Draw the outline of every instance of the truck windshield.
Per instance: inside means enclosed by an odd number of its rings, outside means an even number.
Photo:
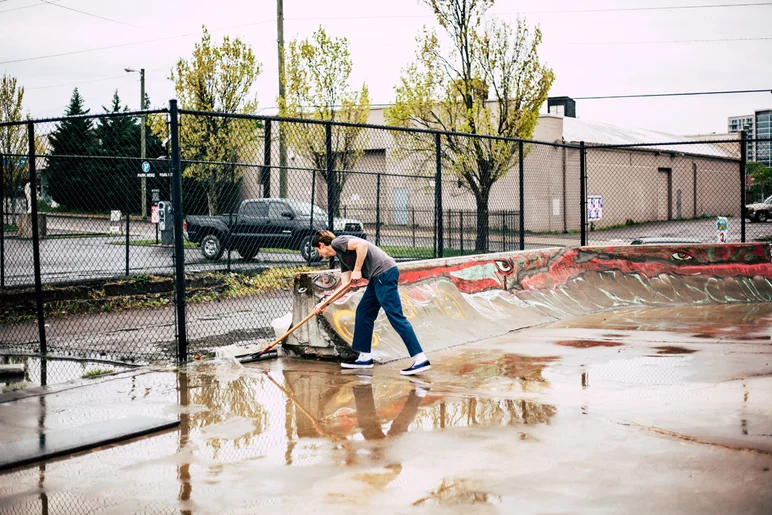
[[[767,204],[772,204],[772,196],[769,197],[763,202]]]
[[[321,220],[327,220],[327,214],[324,210],[317,206],[308,203],[296,201],[287,201],[298,216],[307,217],[311,217],[311,210],[313,209],[314,218],[317,218]]]

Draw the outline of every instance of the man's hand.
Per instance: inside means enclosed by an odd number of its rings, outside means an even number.
[[[321,303],[316,305],[314,308],[313,312],[315,316],[318,316],[323,313],[324,309],[325,309],[324,302],[324,301]]]
[[[354,270],[351,274],[351,279],[352,283],[354,283],[362,279],[362,275],[361,271]]]

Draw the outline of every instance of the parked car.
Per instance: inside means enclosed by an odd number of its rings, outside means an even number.
[[[236,213],[213,216],[187,216],[184,225],[185,236],[188,241],[199,243],[202,255],[208,260],[218,260],[227,249],[236,250],[243,259],[252,260],[262,248],[274,248],[298,250],[305,261],[317,261],[321,258],[310,243],[315,230],[328,229],[328,214],[321,208],[309,203],[277,198],[244,200]],[[366,239],[361,221],[347,218],[335,218],[333,231],[338,235],[350,235]]]
[[[745,217],[749,219],[752,222],[765,222],[769,220],[772,213],[772,195],[762,202],[751,204],[745,206]]]

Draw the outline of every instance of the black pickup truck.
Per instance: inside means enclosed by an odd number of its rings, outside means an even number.
[[[307,261],[316,261],[320,259],[318,254],[311,244],[312,235],[316,230],[328,228],[328,215],[323,209],[309,203],[285,199],[267,199],[246,200],[241,203],[237,213],[214,216],[186,216],[184,229],[186,240],[200,244],[202,255],[209,260],[218,260],[226,249],[236,250],[244,260],[252,260],[262,248],[274,248],[299,250],[303,259]],[[335,235],[350,235],[366,239],[361,222],[357,220],[337,218],[333,221]]]

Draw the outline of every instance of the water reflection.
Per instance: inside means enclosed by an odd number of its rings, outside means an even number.
[[[350,438],[359,435],[366,440],[378,440],[410,430],[430,431],[458,427],[547,423],[557,412],[554,406],[524,399],[498,398],[493,395],[457,395],[448,393],[443,381],[439,392],[431,392],[431,383],[415,384],[404,380],[396,381],[388,377],[350,378],[335,373],[284,371],[286,389],[294,391],[293,400],[298,437],[328,437],[336,440]],[[534,381],[544,386],[548,383],[542,376],[544,362],[536,363],[540,359],[513,355],[499,355],[499,361],[481,359],[479,363],[463,365],[467,374],[464,381],[477,385],[490,377],[487,373],[499,373],[524,382]]]
[[[742,338],[747,337],[769,340],[772,323],[772,302],[757,303],[739,302],[740,303],[713,305],[690,305],[666,307],[648,307],[605,311],[559,321],[543,326],[544,329],[557,328],[573,328],[640,331],[669,331],[677,333],[696,333],[708,336],[703,337],[729,336]],[[721,324],[716,324],[716,320],[721,320]]]
[[[454,480],[444,479],[438,488],[433,491],[427,496],[418,500],[413,503],[414,506],[429,506],[433,505],[446,506],[473,505],[488,504],[499,504],[503,501],[500,496],[487,493],[478,489],[468,480]]]
[[[209,409],[181,410],[186,417],[191,429],[200,429],[217,424],[221,424],[238,416],[249,420],[254,424],[254,431],[242,435],[233,441],[234,447],[249,446],[253,435],[259,435],[267,426],[267,414],[262,402],[264,398],[261,394],[265,387],[265,379],[260,376],[245,374],[243,370],[230,365],[213,365],[203,364],[193,368],[187,372],[180,372],[180,376],[184,378],[186,384],[179,387],[189,394],[190,405],[203,406]],[[211,438],[206,440],[206,445],[212,448],[216,460],[223,442],[222,438]],[[187,401],[183,406],[188,407]]]

